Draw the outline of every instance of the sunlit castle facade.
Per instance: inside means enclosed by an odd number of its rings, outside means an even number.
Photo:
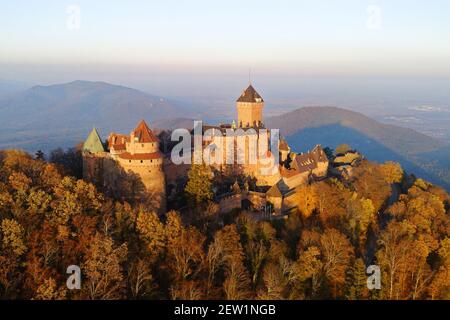
[[[280,179],[277,157],[274,156],[270,147],[270,131],[266,130],[263,119],[264,100],[251,84],[243,92],[236,101],[237,121],[235,120],[230,124],[222,124],[217,126],[207,125],[203,126],[204,159],[209,159],[209,157],[218,157],[219,161],[208,161],[214,168],[224,171],[230,172],[230,169],[236,173],[242,174],[256,180],[257,185],[272,185]],[[223,138],[216,138],[216,135],[223,136]],[[269,170],[272,166],[275,170]]]
[[[85,179],[101,184],[108,189],[120,188],[120,179],[125,179],[127,175],[134,175],[139,178],[148,193],[155,201],[156,205],[160,208],[165,207],[165,177],[163,169],[163,156],[159,149],[159,140],[148,126],[143,119],[134,130],[128,135],[113,133],[110,134],[105,145],[101,140],[95,127],[83,145],[83,175]]]

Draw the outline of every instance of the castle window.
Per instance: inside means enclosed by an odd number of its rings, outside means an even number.
[[[152,158],[150,161],[153,162]]]
[[[131,160],[129,160],[129,163],[131,163]]]
[[[143,163],[143,160],[141,160],[140,163]]]
[[[141,144],[142,147],[144,147],[144,144]]]

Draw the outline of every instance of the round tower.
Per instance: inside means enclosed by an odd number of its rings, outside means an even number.
[[[120,153],[117,158],[120,165],[124,168],[126,172],[131,171],[139,176],[150,195],[154,198],[156,207],[162,212],[165,208],[165,177],[163,169],[163,156],[159,150],[159,140],[146,123],[142,120],[135,129],[131,133],[129,138],[125,145],[125,151]]]

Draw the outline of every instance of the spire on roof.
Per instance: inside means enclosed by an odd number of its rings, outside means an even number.
[[[83,145],[83,151],[87,151],[92,153],[103,152],[105,151],[103,144],[96,128],[94,126],[93,128]]]
[[[257,91],[255,90],[251,84],[244,90],[242,94],[237,100],[237,102],[248,102],[259,103],[264,102],[264,101]]]
[[[158,142],[158,138],[156,137],[152,131],[148,126],[144,120],[141,120],[137,127],[135,128],[133,132],[136,140],[137,137],[138,141],[138,142],[143,143]]]

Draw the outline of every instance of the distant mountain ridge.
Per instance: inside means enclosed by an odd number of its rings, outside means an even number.
[[[65,147],[83,140],[93,125],[97,126],[102,134],[106,134],[112,131],[122,131],[126,133],[137,124],[140,119],[145,119],[150,122],[174,118],[183,115],[188,117],[193,115],[190,110],[178,102],[168,100],[163,97],[151,95],[138,90],[118,85],[114,85],[103,82],[94,82],[77,80],[69,83],[46,86],[36,86],[16,94],[0,99],[0,148],[15,146],[30,150],[42,149],[46,150],[60,146]]]
[[[46,86],[35,86],[25,91],[0,101],[0,110],[7,115],[20,115],[20,121],[38,121],[48,116],[47,112],[51,112],[55,118],[61,115],[67,116],[73,113],[86,119],[97,120],[92,116],[97,116],[100,120],[116,121],[120,123],[127,120],[127,115],[148,116],[151,112],[151,117],[156,119],[167,118],[177,115],[177,107],[167,101],[162,97],[155,96],[127,87],[100,82],[79,81],[69,82],[71,83]],[[40,114],[29,113],[29,111],[44,112]],[[119,112],[121,117],[112,117]],[[67,118],[67,122],[71,122],[72,119]]]

